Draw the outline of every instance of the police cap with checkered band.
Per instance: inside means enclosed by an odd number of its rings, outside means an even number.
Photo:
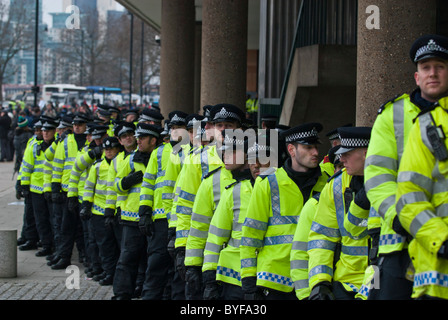
[[[369,144],[371,135],[372,127],[342,127],[338,129],[341,141],[341,147],[334,154],[342,154],[353,150],[357,148],[367,148]]]
[[[434,58],[439,58],[444,60],[448,60],[448,38],[444,36],[433,34],[425,35],[417,39],[413,44],[410,51],[410,57],[413,62],[416,63],[425,59]]]
[[[305,123],[291,128],[281,133],[286,143],[297,143],[306,145],[310,145],[321,144],[319,138],[318,133],[322,131],[323,127],[322,124],[315,122],[311,122],[309,123]]]

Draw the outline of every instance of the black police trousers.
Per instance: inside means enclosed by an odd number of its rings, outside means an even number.
[[[34,215],[33,206],[32,202],[31,197],[25,197],[24,202],[24,209],[23,224],[21,233],[21,237],[29,241],[33,241],[37,242],[39,240],[39,236],[37,230],[36,223]]]
[[[37,231],[39,235],[40,240],[42,244],[43,248],[51,248],[53,245],[53,234],[51,221],[50,216],[50,210],[43,194],[33,193],[35,192],[30,192],[30,193],[36,226]]]
[[[105,274],[112,276],[114,275],[117,262],[119,255],[119,249],[117,240],[113,229],[105,225],[105,216],[93,214],[90,219],[92,227],[93,238],[94,238],[99,250],[99,255],[101,262],[102,269],[107,273]]]
[[[147,267],[145,277],[145,281],[143,285],[142,298],[144,300],[179,299],[179,291],[182,292],[180,299],[184,299],[183,290],[181,287],[185,285],[178,277],[174,278],[174,262],[167,249],[168,241],[168,223],[167,219],[156,219],[154,222],[154,233],[148,239],[148,253]],[[170,294],[167,298],[166,294]]]
[[[406,273],[411,261],[407,250],[402,250],[402,251],[390,253],[386,255],[381,255],[378,261],[379,277],[380,283],[378,289],[370,289],[368,300],[410,300],[413,289],[413,282],[405,278]]]
[[[64,200],[60,209],[62,209],[62,216],[60,232],[60,245],[58,249],[58,255],[62,258],[71,259],[72,252],[75,244],[76,243],[78,251],[84,251],[85,246],[84,243],[84,239],[81,221],[80,216],[78,212],[70,212],[68,209],[68,202],[66,194],[64,196]]]
[[[116,266],[113,284],[113,289],[115,297],[119,297],[122,299],[131,299],[135,291],[139,270],[140,263],[143,257],[146,260],[147,243],[146,236],[141,233],[136,223],[123,222],[122,229],[122,234],[120,251],[120,255]]]

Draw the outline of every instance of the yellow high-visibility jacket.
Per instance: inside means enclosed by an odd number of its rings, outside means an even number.
[[[44,179],[43,181],[44,164],[45,158],[44,153],[41,149],[41,145],[44,140],[34,140],[28,144],[24,152],[21,167],[21,185],[30,185],[30,191],[34,193],[42,194],[44,190]]]
[[[191,217],[193,206],[197,192],[204,176],[219,167],[224,165],[217,152],[215,144],[211,144],[197,150],[199,151],[193,154],[185,164],[183,170],[185,170],[184,174],[182,174],[181,179],[178,183],[178,187],[180,188],[176,205],[176,214],[177,218],[176,235],[175,247],[185,247],[190,228]]]
[[[90,167],[88,175],[85,181],[85,189],[83,195],[83,201],[87,201],[93,203],[92,210],[92,214],[100,215],[104,216],[108,183],[107,179],[111,162],[107,161],[104,157],[98,160]]]
[[[170,159],[167,164],[164,183],[162,187],[162,204],[169,223],[169,227],[175,227],[176,216],[175,215],[175,211],[176,210],[172,211],[173,206],[173,202],[175,198],[175,188],[182,168],[186,158],[189,155],[191,148],[190,144],[186,144],[177,150],[172,148],[172,152],[170,154]]]
[[[420,111],[419,107],[412,103],[409,95],[405,94],[387,103],[381,108],[373,126],[366,159],[365,168],[365,188],[371,205],[379,215],[375,219],[369,218],[369,229],[377,228],[381,228],[379,243],[379,254],[385,254],[401,250],[407,247],[406,241],[406,237],[396,233],[392,228],[392,223],[396,215],[395,205],[395,197],[397,185],[397,177],[399,164],[401,160],[402,155],[414,119]]]
[[[308,239],[309,271],[309,287],[311,291],[315,285],[321,282],[330,282],[337,281],[341,283],[347,291],[358,292],[361,287],[363,280],[365,271],[368,265],[368,257],[369,249],[368,245],[369,237],[366,235],[362,237],[354,237],[348,232],[344,226],[344,220],[347,211],[354,211],[355,205],[357,210],[361,210],[352,200],[350,204],[345,204],[346,200],[344,196],[346,189],[349,188],[352,177],[343,169],[330,180],[322,191],[320,197],[319,202],[311,227]],[[340,251],[340,258],[334,255]]]
[[[417,298],[426,295],[439,298],[448,299],[448,259],[438,257],[438,252],[444,242],[448,240],[448,160],[438,160],[435,156],[434,150],[427,132],[427,127],[432,126],[439,127],[440,133],[445,135],[441,140],[442,145],[448,147],[448,98],[444,98],[439,101],[440,105],[430,112],[420,115],[417,119],[411,131],[399,168],[396,210],[402,225],[413,237],[408,249],[415,271],[412,297]]]
[[[83,199],[85,181],[89,173],[90,168],[94,162],[95,159],[90,158],[87,152],[91,149],[90,145],[86,144],[78,153],[75,160],[70,174],[68,190],[67,197],[78,197],[79,202],[82,203]]]
[[[162,219],[167,217],[162,202],[162,188],[164,184],[165,175],[167,166],[170,160],[170,156],[172,149],[172,145],[169,143],[164,143],[156,148],[152,153],[144,174],[140,197],[140,205],[145,205],[151,207],[153,211],[152,216],[153,220],[158,219]]]
[[[107,180],[107,193],[106,198],[105,209],[108,208],[114,210],[116,216],[117,210],[120,206],[121,202],[126,199],[126,195],[122,195],[117,193],[114,186],[116,176],[119,168],[120,168],[121,164],[124,160],[129,154],[122,150],[112,161],[109,167],[108,175]]]
[[[299,216],[304,204],[309,199],[304,199],[298,186],[288,175],[283,167],[263,179],[256,179],[247,214],[242,230],[242,237],[240,250],[241,264],[241,278],[257,276],[257,286],[268,288],[284,292],[291,292],[293,288],[293,283],[290,276],[290,255],[293,239]],[[310,197],[315,193],[320,192],[324,186],[328,178],[327,174],[321,174],[311,192]]]
[[[241,181],[235,181],[228,185],[224,190],[220,201],[212,218],[204,252],[204,261],[202,271],[216,270],[216,280],[235,285],[241,286],[241,273],[240,248],[242,232],[242,228],[247,212],[253,188],[250,180],[246,179]]]
[[[134,158],[135,153],[132,153],[125,158],[121,163],[116,176],[114,186],[116,192],[118,192],[118,196],[123,196],[122,201],[120,204],[121,212],[121,220],[135,223],[139,221],[139,214],[138,214],[140,203],[139,205],[141,187],[141,183],[136,184],[127,190],[122,188],[121,182],[123,178],[127,176],[134,170],[136,171],[134,172],[141,171],[143,174],[146,170],[146,166],[142,163],[134,162],[133,158]]]
[[[57,147],[53,161],[53,173],[51,183],[60,183],[63,191],[68,193],[68,188],[69,180],[73,165],[78,153],[78,150],[82,149],[85,146],[79,146],[79,149],[73,133],[71,133],[61,142],[57,144]]]
[[[207,175],[206,175],[200,185],[195,199],[192,212],[190,229],[186,244],[185,265],[188,266],[202,266],[203,262],[204,252],[205,247],[211,220],[220,201],[221,195],[225,188],[227,186],[234,181],[231,171],[228,170],[224,167],[219,167]]]
[[[319,200],[320,192],[308,200],[305,204],[300,214],[299,220],[295,232],[292,245],[290,258],[291,266],[291,278],[294,284],[294,288],[298,299],[301,300],[308,298],[310,293],[308,282],[308,254],[307,250],[308,246],[308,237]]]

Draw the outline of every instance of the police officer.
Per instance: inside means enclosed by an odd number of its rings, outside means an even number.
[[[264,174],[264,170],[271,168],[271,164],[278,162],[275,149],[271,146],[269,137],[255,140],[252,145],[248,139],[243,140],[230,137],[225,140],[234,142],[227,146],[224,158],[225,168],[231,172],[233,180],[222,192],[221,199],[211,221],[204,253],[203,276],[204,286],[204,300],[242,300],[244,297],[241,286],[241,271],[240,256],[241,228],[245,220],[251,195],[255,181],[260,174]],[[243,162],[235,161],[243,154]]]
[[[57,253],[59,260],[50,267],[55,270],[64,269],[71,264],[71,257],[73,248],[76,241],[78,251],[82,254],[84,250],[84,243],[82,227],[79,214],[68,210],[68,203],[67,196],[69,180],[73,165],[79,150],[80,150],[86,145],[86,132],[87,123],[91,121],[86,114],[77,113],[73,119],[73,133],[68,134],[64,141],[58,144],[53,161],[54,165],[52,180],[52,198],[53,202],[61,205],[62,209],[61,236],[61,242]]]
[[[296,299],[293,289],[293,284],[290,277],[290,254],[294,233],[301,210],[306,201],[316,193],[321,191],[329,177],[319,168],[318,146],[320,143],[318,134],[322,129],[322,125],[318,123],[305,123],[283,132],[290,158],[286,160],[282,168],[255,183],[246,218],[242,228],[241,253],[241,266],[242,288],[246,299],[252,299],[256,297],[263,297],[267,299]]]
[[[299,300],[308,299],[310,292],[308,281],[308,255],[307,251],[308,245],[308,237],[316,210],[319,203],[320,192],[313,195],[305,204],[300,214],[300,218],[297,225],[293,240],[290,259],[291,259],[291,278],[293,282],[296,295]],[[338,145],[329,150],[328,154],[329,160],[333,165],[335,167],[334,174],[337,174],[343,168],[343,164],[340,163],[340,155],[336,155],[335,152],[341,147]]]
[[[53,121],[46,119],[40,119],[39,121],[45,121],[42,125],[42,131],[43,139],[35,142],[32,148],[27,148],[22,161],[22,172],[21,182],[22,192],[25,198],[32,201],[32,206],[39,238],[42,244],[42,249],[37,252],[35,256],[47,256],[51,254],[53,250],[53,238],[52,227],[50,219],[50,210],[43,194],[44,181],[43,176],[45,158],[44,153],[54,138],[55,130],[57,123],[52,119]]]
[[[102,142],[102,146],[104,151],[104,155],[92,165],[89,171],[88,176],[85,182],[85,188],[80,216],[88,216],[92,227],[91,234],[99,249],[99,255],[101,262],[101,266],[104,271],[102,275],[96,278],[100,285],[112,285],[115,269],[119,254],[119,242],[115,237],[114,229],[106,227],[104,212],[105,214],[105,206],[107,191],[107,179],[110,165],[112,161],[121,150],[121,146],[116,137],[105,137]]]
[[[24,197],[24,201],[25,205],[23,221],[22,234],[21,238],[24,242],[19,244],[19,250],[24,251],[37,249],[37,245],[39,240],[39,235],[36,224],[36,220],[34,214],[33,204],[31,199],[31,195],[28,191],[26,198],[22,191],[21,185],[22,183],[22,171],[24,168],[23,158],[22,163],[20,167],[16,185],[16,191],[18,194],[17,198]],[[35,144],[42,141],[43,138],[41,129],[42,125],[42,121],[39,119],[34,125],[34,134],[32,138],[30,138],[25,149],[24,154],[29,149],[33,149]]]
[[[445,280],[448,270],[448,251],[447,196],[447,182],[448,174],[446,170],[448,157],[447,145],[448,97],[443,97],[432,110],[420,115],[411,130],[398,172],[398,179],[396,211],[401,225],[412,237],[409,246],[409,253],[413,267],[409,275],[413,283],[412,298],[423,300],[448,299],[448,286]],[[444,74],[448,76],[448,64],[445,60],[438,71],[440,76]]]
[[[242,120],[244,117],[244,113],[241,109],[234,105],[228,104],[219,104],[212,107],[210,111],[209,128],[208,130],[213,131],[214,141],[201,148],[191,156],[190,160],[184,167],[185,172],[178,183],[180,189],[176,208],[177,212],[176,240],[175,244],[176,250],[176,265],[180,272],[185,274],[185,248],[191,224],[191,216],[196,195],[199,187],[204,176],[216,169],[224,165],[216,147],[221,145],[222,136],[221,132],[226,129],[235,129],[241,127]]]
[[[116,268],[113,284],[114,295],[113,299],[120,300],[127,300],[131,299],[135,289],[140,260],[146,261],[146,251],[147,245],[146,236],[141,233],[138,226],[139,218],[139,203],[141,187],[143,176],[149,161],[151,154],[158,144],[158,140],[162,129],[161,127],[144,123],[139,123],[135,133],[137,140],[138,148],[136,152],[129,155],[122,161],[116,175],[114,187],[119,196],[125,197],[120,204],[121,212],[121,220],[123,224],[120,255]]]
[[[375,263],[380,271],[380,285],[369,293],[369,299],[410,299],[412,292],[412,283],[406,279],[406,271],[410,263],[408,251],[409,240],[408,235],[400,225],[394,204],[397,185],[397,172],[413,121],[418,114],[424,110],[431,107],[441,97],[448,95],[448,76],[441,71],[448,61],[448,38],[437,35],[426,35],[417,39],[412,46],[410,52],[411,61],[416,64],[415,80],[418,87],[410,95],[404,94],[384,104],[381,108],[373,126],[372,136],[367,155],[365,175],[367,195],[373,207],[378,213],[381,218],[375,223],[369,222],[370,232],[376,235],[371,237],[374,243],[373,249],[377,251]]]
[[[370,205],[364,189],[364,169],[365,157],[372,129],[368,127],[354,127],[352,128],[339,128],[338,131],[341,138],[341,146],[335,154],[341,154],[341,160],[344,164],[345,168],[332,177],[321,193],[316,212],[313,219],[308,239],[309,275],[310,300],[347,300],[354,299],[362,284],[365,270],[368,265],[368,250],[369,238],[364,227],[352,233],[348,232],[344,223],[345,216],[357,226],[365,226],[369,213]]]

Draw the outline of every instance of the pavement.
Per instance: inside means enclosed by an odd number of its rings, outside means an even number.
[[[23,251],[17,249],[17,276],[10,278],[0,278],[0,300],[110,300],[113,295],[112,286],[102,286],[90,279],[86,278],[83,265],[79,263],[76,249],[75,247],[72,258],[72,266],[65,270],[52,270],[47,264],[45,257],[35,257],[37,250]],[[0,230],[17,230],[17,236],[20,237],[23,220],[24,204],[23,199],[17,200],[15,196],[15,183],[18,175],[12,176],[13,170],[14,162],[0,162]]]

